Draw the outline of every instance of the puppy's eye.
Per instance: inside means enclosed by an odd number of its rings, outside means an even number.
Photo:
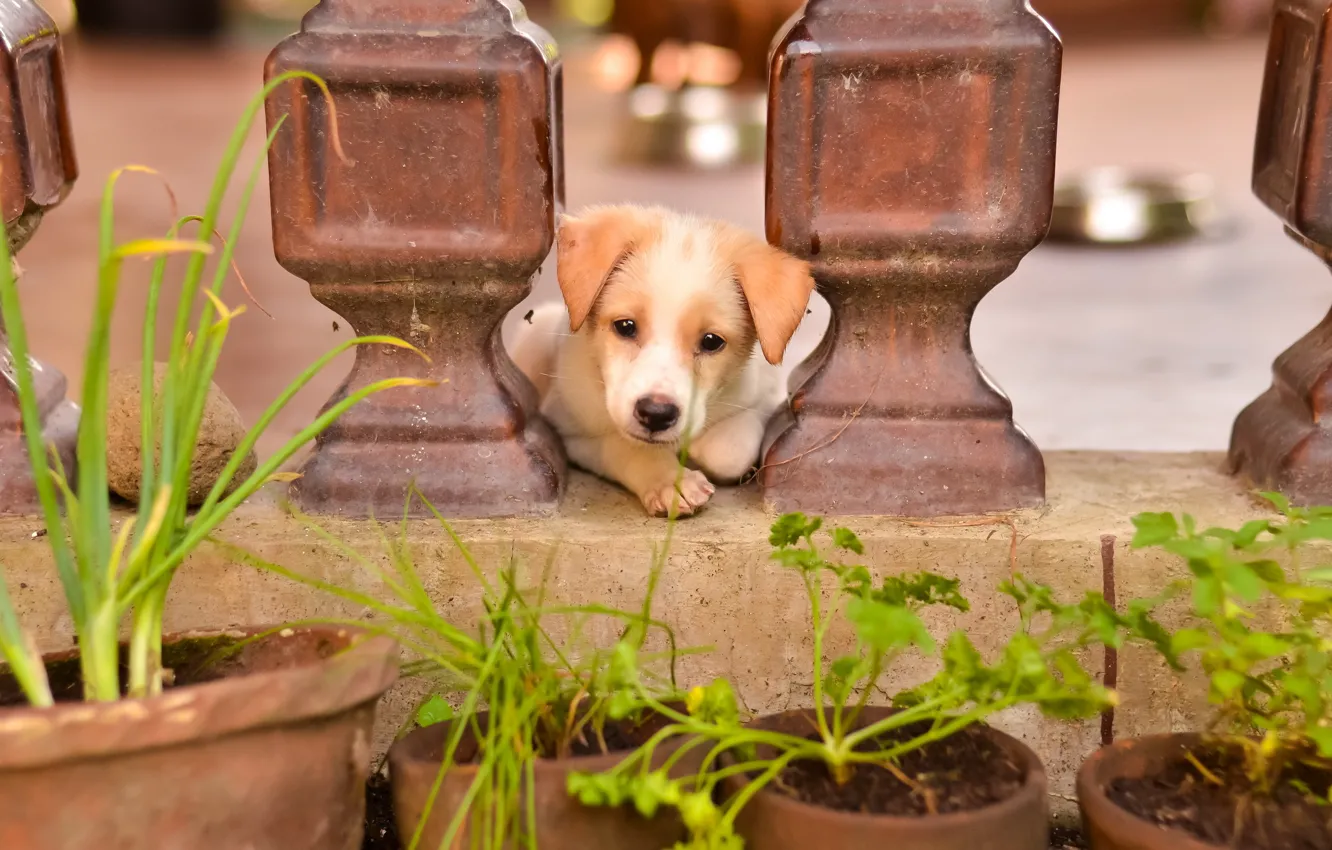
[[[635,321],[630,319],[624,319],[613,322],[612,326],[616,334],[622,338],[627,339],[634,339],[637,333],[637,329]]]
[[[700,341],[700,346],[701,350],[707,353],[714,353],[718,352],[724,348],[726,343],[723,337],[713,333],[706,333]]]

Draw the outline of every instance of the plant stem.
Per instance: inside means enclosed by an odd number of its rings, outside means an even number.
[[[749,781],[742,790],[729,800],[727,804],[727,810],[721,821],[722,826],[727,829],[733,828],[735,819],[753,797],[769,784],[795,757],[794,753],[787,753],[770,763],[770,767],[758,777]]]
[[[1225,783],[1211,771],[1203,765],[1199,759],[1192,753],[1185,751],[1185,757],[1208,783],[1218,786],[1224,786]]]
[[[893,759],[946,739],[978,722],[986,716],[1003,710],[1018,701],[1006,699],[997,703],[976,708],[965,714],[955,718],[947,724],[882,752],[865,754],[852,752],[849,757],[851,761],[876,763]]]
[[[13,608],[2,570],[0,570],[0,659],[6,663],[26,699],[35,707],[47,707],[54,703],[42,657],[31,642],[30,637],[22,631]]]
[[[813,684],[814,706],[819,731],[825,742],[832,740],[832,735],[825,714],[826,709],[823,690],[823,631],[821,621],[821,583],[817,573],[804,573],[804,580],[811,610],[811,620],[813,628]],[[810,549],[814,552],[814,543],[809,540]]]
[[[85,700],[111,703],[120,699],[118,621],[113,598],[108,598],[95,610],[86,632],[80,635],[80,665],[84,686]]]
[[[871,666],[871,670],[861,694],[849,716],[842,720],[843,711],[839,705],[838,716],[839,737],[842,731],[854,730],[874,690],[876,684],[884,668],[884,654],[876,651]]]
[[[889,731],[909,725],[932,716],[947,702],[944,698],[938,697],[896,712],[880,720],[848,735],[842,742],[842,747],[848,752],[854,751],[855,747],[864,742],[876,738]]]
[[[157,695],[162,691],[161,638],[161,629],[167,586],[165,581],[146,594],[140,606],[134,610],[129,655],[129,671],[130,675],[128,695],[132,698],[143,698]]]

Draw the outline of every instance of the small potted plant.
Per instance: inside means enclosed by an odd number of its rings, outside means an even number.
[[[249,475],[239,473],[253,447],[285,403],[342,349],[361,344],[408,345],[392,338],[356,338],[318,361],[276,400],[240,444],[201,506],[191,512],[188,495],[203,413],[222,346],[237,314],[220,300],[239,226],[262,170],[262,156],[251,172],[210,280],[205,280],[205,259],[215,251],[210,242],[183,239],[179,230],[196,220],[201,234],[211,235],[249,127],[272,88],[293,77],[320,80],[299,71],[273,81],[248,107],[202,215],[183,218],[165,239],[115,241],[114,187],[127,168],[112,175],[103,197],[99,252],[100,278],[86,360],[77,447],[78,480],[67,479],[58,455],[44,445],[23,317],[7,241],[0,233],[0,316],[8,336],[30,462],[53,560],[76,635],[77,649],[42,657],[22,629],[0,572],[0,845],[48,850],[184,847],[199,850],[342,848],[361,830],[361,781],[376,701],[396,677],[396,646],[345,626],[163,637],[164,609],[173,575],[238,505],[280,474],[281,466],[344,411],[375,391],[422,382],[410,379],[388,379],[335,403]],[[143,330],[141,479],[137,514],[114,512],[108,488],[107,420],[110,331],[122,264],[134,257],[155,257]],[[187,257],[161,381],[154,381],[155,341],[168,253]]]
[[[1185,626],[1173,633],[1168,649],[1175,657],[1195,660],[1209,681],[1210,721],[1195,732],[1122,740],[1096,754],[1079,770],[1078,791],[1086,831],[1095,850],[1160,850],[1332,848],[1332,608],[1332,568],[1307,569],[1302,562],[1309,541],[1332,541],[1332,508],[1294,509],[1278,494],[1265,494],[1281,518],[1250,521],[1237,530],[1215,528],[1199,531],[1192,517],[1165,513],[1136,516],[1134,547],[1158,547],[1187,562],[1192,592]]]
[[[870,707],[888,668],[911,651],[934,654],[935,642],[918,614],[928,605],[968,610],[957,581],[930,573],[890,576],[875,585],[867,568],[827,561],[815,543],[821,521],[796,514],[782,517],[771,529],[776,560],[801,574],[809,598],[814,707],[742,723],[731,686],[722,679],[690,693],[685,713],[659,703],[645,690],[637,692],[644,705],[673,721],[659,736],[609,772],[571,776],[569,791],[587,806],[644,800],[678,809],[690,831],[689,850],[892,847],[901,850],[980,847],[1047,850],[1046,776],[1037,757],[1021,742],[983,724],[985,719],[1006,708],[1030,704],[1059,719],[1094,716],[1114,703],[1114,695],[1096,683],[1077,659],[1077,650],[1099,643],[1117,644],[1127,632],[1156,633],[1145,602],[1121,617],[1096,593],[1075,606],[1059,605],[1048,588],[1017,578],[1003,589],[1018,602],[1022,625],[994,664],[988,664],[962,631],[952,633],[942,651],[942,669],[932,681],[898,696],[892,708]],[[826,641],[837,611],[825,611],[822,584],[828,575],[836,581],[836,604],[855,631],[856,651],[831,661],[825,658]],[[702,751],[702,769],[678,780],[656,768],[655,744],[671,736],[684,740],[677,752]],[[851,531],[838,527],[830,536],[835,548],[860,555],[863,546]]]
[[[614,848],[618,850],[659,850],[683,839],[686,832],[676,814],[628,804],[611,809],[586,809],[567,796],[566,787],[571,772],[609,770],[646,741],[654,741],[654,764],[673,775],[693,767],[697,761],[673,755],[676,742],[658,734],[669,722],[641,700],[640,692],[651,694],[654,704],[683,709],[683,694],[675,686],[675,663],[680,654],[670,627],[652,616],[652,601],[664,560],[665,547],[655,556],[640,609],[555,603],[548,598],[546,572],[531,591],[523,588],[516,563],[507,564],[493,578],[483,570],[451,527],[422,494],[413,493],[449,533],[476,577],[482,610],[474,629],[460,628],[438,612],[420,580],[406,532],[389,542],[388,570],[360,557],[359,562],[379,576],[392,597],[389,601],[297,574],[238,550],[235,557],[324,590],[380,615],[370,620],[346,621],[396,639],[413,659],[402,668],[405,675],[430,679],[436,692],[415,711],[413,727],[389,750],[388,763],[397,836],[407,850],[534,848]],[[616,640],[599,645],[588,633],[617,628]],[[656,636],[664,643],[658,651],[643,649]],[[303,519],[315,534],[328,535]]]

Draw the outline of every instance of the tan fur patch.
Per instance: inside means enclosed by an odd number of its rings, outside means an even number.
[[[748,304],[765,358],[774,365],[780,364],[790,339],[804,317],[815,286],[808,264],[727,223],[713,222],[717,251],[734,265],[742,291]]]
[[[570,315],[571,330],[577,331],[591,312],[599,294],[615,265],[626,253],[649,248],[661,234],[661,221],[667,213],[662,209],[631,206],[592,207],[579,216],[562,218],[558,232],[557,279]]]

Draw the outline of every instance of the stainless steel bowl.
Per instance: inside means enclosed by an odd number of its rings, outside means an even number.
[[[1176,241],[1208,234],[1218,222],[1213,183],[1209,177],[1199,174],[1168,175],[1136,173],[1120,168],[1103,168],[1086,172],[1056,186],[1049,240],[1055,242],[1110,246],[1128,246]]]
[[[697,86],[674,91],[646,83],[627,93],[625,120],[621,127],[619,158],[627,163],[666,166],[681,166],[704,170],[763,162],[765,137],[766,99],[763,93],[737,91],[729,88]]]

